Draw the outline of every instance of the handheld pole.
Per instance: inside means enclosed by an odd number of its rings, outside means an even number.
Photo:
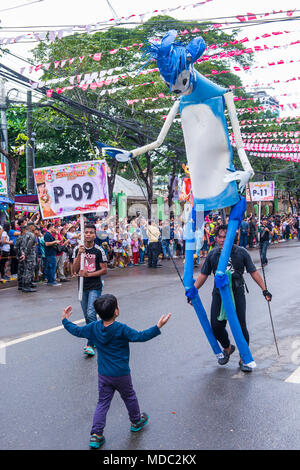
[[[276,337],[275,330],[273,322],[271,310],[270,303],[271,302],[267,301],[269,314],[273,333],[274,339],[275,344],[278,356],[280,356],[279,350]],[[266,289],[267,289],[267,285],[266,280],[264,268],[262,261],[260,246],[259,246],[259,250],[261,267],[263,275],[263,279],[265,284]],[[259,228],[260,230],[261,216],[261,201],[259,201]],[[248,183],[249,194],[252,206],[252,198],[250,186]],[[260,245],[260,239],[261,233],[259,229],[258,233],[259,245]]]
[[[81,240],[81,245],[84,245],[84,215],[82,214],[80,214],[80,227],[81,237],[80,242]],[[80,276],[79,283],[79,291],[78,298],[80,302],[82,300],[83,286],[83,278],[84,277]],[[84,267],[84,254],[81,254],[80,261],[80,269],[82,270]]]

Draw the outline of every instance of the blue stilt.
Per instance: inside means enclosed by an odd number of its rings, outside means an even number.
[[[195,235],[193,228],[193,223],[191,213],[190,218],[185,227],[185,259],[184,274],[183,278],[185,289],[187,290],[194,285],[193,273],[194,263],[194,256],[196,244]],[[214,353],[218,359],[225,357],[214,335],[204,307],[198,293],[195,298],[192,300],[192,304],[202,327],[209,343]]]
[[[248,345],[244,337],[236,312],[234,304],[232,299],[228,282],[228,278],[225,273],[238,227],[239,227],[240,221],[238,216],[238,212],[243,210],[243,202],[242,200],[233,208],[229,218],[228,227],[224,244],[220,257],[215,278],[216,285],[219,289],[226,313],[227,318],[235,341],[239,351],[243,363],[251,367],[255,367],[257,365],[254,361]]]

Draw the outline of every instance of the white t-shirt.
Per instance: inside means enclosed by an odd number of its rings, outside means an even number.
[[[73,246],[76,245],[77,241],[77,240],[78,239],[73,237],[77,235],[76,234],[75,232],[71,233],[73,232],[68,232],[66,235],[67,239],[69,240],[71,245]]]
[[[1,237],[1,250],[5,252],[9,252],[10,250],[10,244],[6,243],[3,244],[4,238],[6,238],[6,241],[9,241],[9,237],[6,231],[3,231]]]

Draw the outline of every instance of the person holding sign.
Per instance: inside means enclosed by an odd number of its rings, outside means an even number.
[[[74,256],[73,271],[83,278],[83,290],[81,304],[86,323],[87,324],[96,321],[96,312],[94,307],[94,303],[97,298],[101,296],[102,288],[103,288],[101,276],[107,274],[107,259],[103,248],[95,244],[96,232],[96,227],[92,224],[87,224],[84,229],[84,245],[81,245],[75,248],[73,256]],[[91,356],[95,354],[93,341],[88,340],[87,345],[84,349],[84,353]],[[84,260],[83,269],[80,268],[80,261],[81,255],[84,255]]]

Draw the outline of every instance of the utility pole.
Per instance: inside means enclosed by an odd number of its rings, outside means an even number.
[[[0,86],[0,98],[1,120],[1,133],[0,137],[1,147],[8,152],[8,132],[6,114],[7,105],[6,100],[6,94],[4,81],[1,81]],[[1,153],[1,162],[6,164],[7,185],[8,191],[8,196],[10,192],[9,189],[9,162],[7,158],[3,155]]]
[[[27,135],[29,139],[26,145],[26,178],[27,194],[34,194],[35,190],[34,179],[33,175],[34,163],[34,140],[32,128],[32,93],[30,89],[27,93]]]

